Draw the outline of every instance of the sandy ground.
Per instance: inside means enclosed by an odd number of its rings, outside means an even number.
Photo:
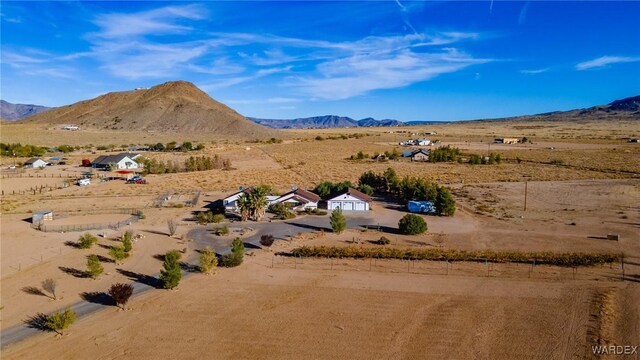
[[[40,358],[53,354],[66,359],[151,359],[176,357],[192,359],[215,353],[217,358],[317,358],[396,359],[486,358],[501,359],[528,358],[560,359],[588,357],[591,345],[590,330],[601,325],[593,322],[592,311],[599,309],[598,296],[604,292],[615,294],[615,301],[630,301],[638,295],[638,285],[625,283],[598,283],[579,281],[553,282],[534,280],[377,273],[349,271],[323,271],[270,267],[270,254],[264,253],[248,258],[241,268],[219,270],[216,276],[195,275],[183,281],[177,291],[155,290],[134,300],[127,312],[110,307],[90,317],[81,320],[62,339],[46,333],[3,349],[5,359]],[[633,341],[639,341],[637,329],[626,329],[627,337]],[[636,323],[640,320],[635,302],[633,318],[624,318]]]
[[[487,141],[496,136],[529,136],[535,143],[491,148],[510,160],[496,166],[473,166],[465,164],[423,164],[407,162],[354,162],[345,159],[359,150],[384,152],[409,135],[381,129],[343,129],[323,131],[324,136],[363,131],[371,135],[358,139],[314,141],[317,131],[289,132],[283,144],[209,143],[203,154],[229,157],[236,170],[147,176],[148,185],[128,185],[121,181],[97,182],[85,188],[74,186],[25,196],[7,193],[54,185],[67,175],[75,176],[84,169],[71,166],[27,171],[32,177],[2,179],[2,212],[0,216],[1,328],[5,331],[39,312],[48,313],[81,300],[84,293],[105,291],[113,282],[132,281],[121,272],[154,276],[162,266],[156,256],[170,249],[184,250],[187,257],[197,256],[195,243],[183,238],[196,224],[187,220],[195,208],[179,208],[202,190],[201,206],[233,191],[240,185],[271,184],[282,193],[292,185],[311,187],[321,181],[356,180],[362,171],[395,168],[400,175],[422,176],[452,186],[459,208],[452,218],[425,216],[430,232],[420,236],[401,236],[392,231],[404,212],[378,201],[368,216],[388,229],[383,234],[372,230],[352,229],[339,236],[329,233],[302,236],[275,244],[274,252],[302,245],[379,246],[369,243],[384,234],[392,240],[391,246],[536,251],[624,252],[627,256],[626,282],[620,281],[621,269],[614,266],[578,270],[538,267],[532,275],[526,265],[453,264],[392,262],[371,264],[350,260],[339,262],[305,259],[304,264],[274,261],[273,252],[256,250],[239,269],[219,269],[216,276],[189,275],[176,291],[151,290],[133,299],[127,312],[110,307],[82,319],[61,339],[47,332],[2,349],[3,358],[127,359],[202,358],[206,354],[216,358],[491,358],[496,359],[539,358],[550,359],[589,358],[593,343],[640,345],[640,214],[639,147],[617,139],[634,128],[634,124],[623,124],[616,132],[600,125],[586,124],[582,130],[570,130],[576,125],[543,123],[527,128],[486,124],[463,127],[437,126],[438,138],[473,152],[488,151]],[[108,249],[124,231],[92,231],[106,234],[92,250],[78,250],[66,243],[76,241],[80,233],[45,233],[33,230],[25,220],[35,210],[50,209],[65,215],[55,222],[86,222],[122,216],[108,213],[108,209],[141,208],[147,218],[128,227],[144,237],[134,245],[134,256],[117,265],[106,260]],[[59,281],[59,301],[25,292],[24,287],[37,286],[47,277]],[[105,272],[97,281],[77,276],[86,268],[86,257],[91,254],[103,255]],[[174,195],[162,210],[152,208],[153,200],[168,192]],[[167,219],[177,219],[180,224],[176,238],[167,235]],[[71,155],[72,163],[97,156],[88,152]],[[114,141],[106,134],[95,134],[86,142]],[[529,175],[525,212],[523,175]],[[620,241],[606,241],[606,234],[620,234]],[[573,131],[571,139],[557,140],[560,133]],[[181,140],[168,135],[156,141]],[[158,154],[178,159],[188,155]],[[562,165],[545,164],[556,158]],[[125,135],[134,143],[136,134]]]

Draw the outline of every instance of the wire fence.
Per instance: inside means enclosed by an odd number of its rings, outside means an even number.
[[[364,259],[342,258],[318,258],[283,256],[274,254],[269,265],[271,268],[310,270],[317,271],[347,271],[393,273],[404,273],[424,275],[478,276],[500,278],[523,278],[558,281],[569,280],[595,280],[622,281],[625,277],[624,262],[607,264],[585,267],[565,267],[549,265],[537,265],[533,262],[529,264],[519,263],[465,262],[436,261],[424,260],[378,259],[374,258]]]
[[[45,222],[31,224],[32,228],[45,232],[76,232],[107,229],[118,230],[123,227],[130,225],[136,222],[144,216],[141,210],[135,209],[114,209],[109,211],[104,209],[99,210],[90,211],[83,211],[81,215],[108,214],[131,214],[131,216],[125,220],[116,222],[100,223],[79,224],[59,225],[47,224]],[[63,213],[55,216],[58,218],[78,214]]]

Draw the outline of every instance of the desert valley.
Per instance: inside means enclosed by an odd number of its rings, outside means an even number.
[[[503,119],[387,126],[326,127],[279,129],[279,122],[251,121],[184,80],[147,88],[111,93],[71,105],[50,109],[17,121],[1,122],[1,322],[3,359],[52,358],[68,359],[249,358],[457,359],[600,358],[593,347],[640,345],[640,100],[639,96],[585,109]],[[119,301],[112,284],[131,285],[125,301]],[[56,325],[52,313],[64,320],[65,308],[74,313],[73,320]]]

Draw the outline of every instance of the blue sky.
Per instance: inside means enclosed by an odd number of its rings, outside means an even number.
[[[2,1],[0,11],[1,38],[0,97],[11,102],[61,106],[109,92],[150,86],[172,80],[189,80],[215,98],[247,116],[270,118],[291,118],[330,114],[408,120],[457,120],[499,117],[587,107],[640,93],[640,2],[559,2],[522,1],[424,2],[387,1],[365,2],[265,2],[24,2]]]

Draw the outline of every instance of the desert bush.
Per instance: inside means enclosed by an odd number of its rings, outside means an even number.
[[[234,267],[238,266],[243,263],[244,251],[244,245],[243,241],[239,238],[235,238],[232,243],[231,253],[226,255],[222,256],[221,261],[221,266],[226,267]]]
[[[337,208],[332,211],[330,222],[331,226],[334,232],[338,234],[342,233],[346,228],[346,220],[340,208]]]
[[[390,244],[390,239],[384,236],[380,237],[380,238],[377,243],[380,245],[386,245]]]
[[[103,273],[104,269],[97,255],[90,255],[87,260],[87,274],[92,277],[90,278],[96,279]]]
[[[417,249],[406,249],[389,247],[379,248],[344,247],[327,247],[323,246],[313,247],[304,246],[293,250],[289,255],[306,257],[359,258],[407,259],[438,261],[465,261],[482,262],[486,261],[500,263],[531,263],[535,260],[536,264],[542,264],[571,267],[580,266],[588,266],[618,262],[622,259],[623,254],[607,253],[564,253],[542,252],[526,252],[479,250],[471,251],[439,248]]]
[[[44,280],[41,284],[42,288],[51,295],[54,300],[58,299],[57,298],[56,291],[57,287],[57,283],[54,279],[50,278]]]
[[[219,227],[215,229],[215,234],[219,236],[224,236],[229,234],[229,229],[227,225],[225,225],[220,227]]]
[[[111,258],[118,264],[128,256],[127,251],[126,253],[123,246],[112,246],[108,253]]]
[[[209,274],[218,264],[217,255],[207,246],[200,254],[199,265],[199,269],[202,273]]]
[[[565,162],[561,159],[552,159],[549,163],[553,165],[563,165],[564,163]]]
[[[169,232],[169,236],[174,236],[177,230],[178,226],[177,222],[175,220],[171,219],[167,221],[168,230]]]
[[[115,302],[119,306],[124,310],[126,305],[133,293],[133,285],[129,284],[116,283],[111,286],[108,292]]]
[[[319,216],[327,215],[327,211],[321,210],[317,208],[312,208],[314,209],[308,208],[307,208],[302,212],[300,212],[300,214],[315,215],[321,215]]]
[[[126,231],[123,235],[121,240],[123,245],[123,249],[126,253],[130,253],[133,247],[132,239],[134,234],[130,231]]]
[[[88,249],[92,247],[96,242],[97,244],[97,238],[93,235],[89,233],[86,233],[79,237],[79,240],[78,247],[82,249]]]
[[[409,235],[414,235],[421,234],[427,231],[427,225],[425,221],[421,216],[413,214],[407,214],[400,219],[398,224],[399,230],[402,234]]]
[[[173,289],[177,287],[181,279],[182,275],[179,261],[181,256],[180,252],[176,250],[171,250],[166,253],[164,257],[163,268],[160,274],[160,279],[165,289]]]
[[[275,239],[273,235],[269,234],[266,234],[261,236],[260,243],[261,245],[269,247],[273,244]]]
[[[48,316],[46,322],[46,326],[50,329],[61,335],[63,335],[64,330],[70,327],[76,320],[77,316],[75,312],[68,307],[62,312],[57,312],[52,314]]]
[[[292,219],[296,217],[295,213],[292,212],[290,208],[286,206],[286,204],[281,202],[273,205],[269,206],[268,211],[274,214],[275,214],[275,219],[279,219],[283,220]]]

